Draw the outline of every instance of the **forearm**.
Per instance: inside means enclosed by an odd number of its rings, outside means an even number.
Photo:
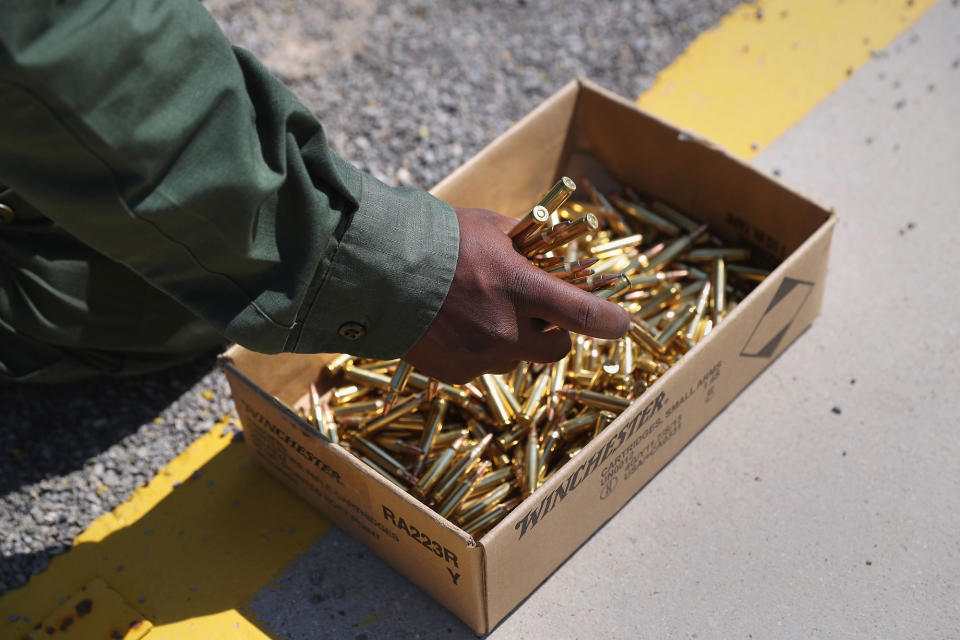
[[[0,178],[78,239],[125,265],[217,327],[231,339],[259,351],[343,351],[380,356],[399,355],[417,341],[443,302],[457,260],[458,228],[452,209],[420,191],[390,189],[345,162],[329,149],[321,125],[299,101],[247,53],[234,51],[198,2],[85,2],[38,8],[35,0],[7,4],[0,36]],[[352,342],[340,336],[337,329],[347,321],[365,326],[365,336]]]

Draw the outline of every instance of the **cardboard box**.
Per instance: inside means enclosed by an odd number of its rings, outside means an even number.
[[[235,346],[220,360],[231,385],[248,443],[261,463],[294,490],[367,545],[482,635],[496,625],[665,465],[760,372],[811,324],[821,305],[835,215],[758,172],[714,146],[638,110],[634,104],[582,79],[566,86],[433,189],[437,196],[454,205],[483,207],[502,212],[523,213],[559,175],[588,176],[601,187],[622,183],[657,197],[710,224],[711,230],[735,245],[746,245],[780,265],[709,335],[653,385],[580,453],[478,542],[382,478],[346,451],[322,439],[290,409],[332,356],[258,355]]]

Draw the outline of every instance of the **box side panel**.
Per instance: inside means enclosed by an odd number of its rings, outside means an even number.
[[[261,389],[277,397],[283,402],[290,405],[306,390],[324,364],[332,358],[334,354],[296,354],[288,353],[269,355],[254,352],[235,344],[223,354],[252,382]]]
[[[471,538],[375,474],[340,446],[329,444],[307,427],[295,414],[258,388],[229,362],[224,362],[223,367],[231,387],[247,441],[257,461],[281,481],[373,550],[391,565],[480,633],[486,630],[482,583],[483,551]]]
[[[711,231],[731,242],[748,245],[771,264],[776,264],[798,248],[827,219],[827,213],[822,207],[792,191],[717,147],[637,109],[635,104],[585,81],[575,117],[574,153],[589,154],[601,165],[608,168],[619,182],[631,186],[643,195],[655,197],[711,225]]]
[[[834,217],[825,224],[707,338],[699,344],[574,459],[564,467],[481,541],[486,549],[488,618],[493,627],[679,452],[721,410],[778,355],[808,327],[820,309]]]
[[[574,80],[513,126],[431,190],[432,194],[454,206],[486,208],[511,217],[518,217],[528,211],[557,178],[567,145],[567,138],[579,91],[579,83]]]

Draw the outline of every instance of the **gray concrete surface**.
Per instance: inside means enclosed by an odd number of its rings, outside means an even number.
[[[680,455],[491,633],[489,638],[960,638],[960,433],[956,428],[960,379],[957,275],[960,271],[960,136],[956,131],[960,100],[960,11],[945,0],[756,159],[756,166],[840,212],[822,316]],[[253,601],[252,610],[281,638],[470,638],[472,632],[345,534],[329,532],[276,583]]]

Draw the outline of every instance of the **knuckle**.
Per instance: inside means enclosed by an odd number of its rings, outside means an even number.
[[[583,328],[591,328],[597,320],[598,312],[597,301],[592,299],[587,298],[578,302],[575,309],[575,319],[579,326]]]

